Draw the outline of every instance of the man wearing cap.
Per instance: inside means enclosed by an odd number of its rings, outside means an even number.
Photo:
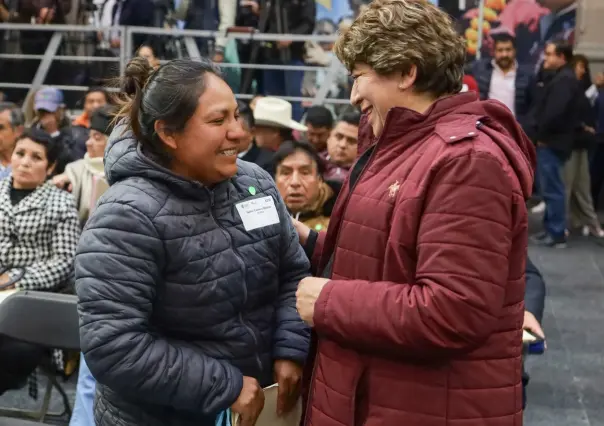
[[[34,108],[36,116],[34,122],[34,126],[43,130],[59,143],[63,151],[58,161],[55,169],[56,173],[62,173],[66,164],[73,161],[83,158],[86,151],[85,143],[76,144],[73,137],[69,121],[66,116],[63,93],[58,89],[50,87],[44,87],[35,94],[34,101]]]
[[[295,130],[303,132],[307,132],[307,127],[292,119],[292,107],[291,103],[282,99],[274,97],[262,97],[257,100],[254,110],[255,132],[256,142],[259,147],[267,149],[271,151],[276,152],[283,142],[294,139],[292,132]]]
[[[53,182],[59,187],[69,190],[73,194],[79,213],[80,220],[83,227],[94,208],[98,199],[108,188],[108,184],[105,178],[103,159],[104,153],[108,138],[112,130],[113,111],[110,107],[105,106],[94,111],[90,117],[90,134],[86,144],[87,151],[83,159],[67,164],[64,173],[53,178]]]

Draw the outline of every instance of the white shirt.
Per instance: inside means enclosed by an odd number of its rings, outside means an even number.
[[[513,69],[506,73],[504,73],[498,65],[493,60],[493,71],[491,79],[488,97],[490,99],[494,99],[499,101],[506,105],[515,116],[515,85],[517,64]]]

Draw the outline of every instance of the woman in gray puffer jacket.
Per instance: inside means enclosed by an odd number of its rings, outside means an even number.
[[[136,57],[127,67],[123,90],[131,96],[122,111],[124,118],[112,133],[105,156],[106,177],[111,186],[101,198],[82,235],[76,257],[76,287],[79,300],[81,345],[88,367],[98,381],[94,413],[97,426],[214,426],[217,414],[228,408],[242,416],[243,425],[253,425],[264,403],[261,387],[279,382],[281,411],[288,411],[298,398],[301,367],[307,356],[309,332],[295,309],[295,292],[299,281],[308,275],[309,266],[283,202],[269,175],[257,166],[237,160],[237,142],[243,136],[234,95],[209,61],[173,60],[153,72],[145,60]]]

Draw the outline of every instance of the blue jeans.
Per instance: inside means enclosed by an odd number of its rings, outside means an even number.
[[[265,96],[283,96],[300,97],[304,75],[304,71],[294,71],[273,69],[275,70],[267,70],[263,71],[263,88]],[[303,114],[303,109],[300,102],[292,102],[292,118],[297,121],[301,121]],[[304,66],[303,62],[299,60],[293,60],[287,65]]]
[[[546,232],[556,241],[565,240],[566,220],[565,189],[562,177],[562,169],[565,163],[556,152],[547,147],[537,147],[537,161],[541,194],[546,205],[543,223]]]
[[[93,411],[94,396],[96,385],[96,381],[92,375],[85,362],[83,354],[81,354],[78,378],[76,390],[76,396],[74,410],[69,425],[72,426],[95,426]]]

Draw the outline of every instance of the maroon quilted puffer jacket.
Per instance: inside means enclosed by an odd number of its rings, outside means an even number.
[[[517,426],[522,425],[521,336],[527,243],[527,213],[525,202],[532,188],[535,151],[507,108],[496,101],[477,101],[475,93],[465,93],[440,100],[424,115],[400,108],[389,112],[382,136],[359,159],[343,189],[334,210],[327,235],[320,233],[313,256],[318,272],[331,278],[316,303],[314,318],[317,343],[311,363],[312,373],[305,418],[306,426]]]

